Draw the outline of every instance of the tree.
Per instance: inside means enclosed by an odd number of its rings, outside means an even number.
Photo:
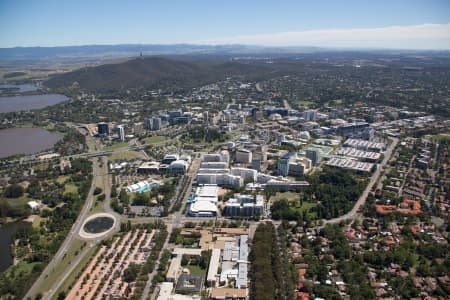
[[[6,188],[4,192],[4,196],[8,198],[15,198],[22,197],[24,193],[24,189],[21,185],[17,184],[13,184],[7,187]]]

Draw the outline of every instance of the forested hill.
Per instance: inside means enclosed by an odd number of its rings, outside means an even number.
[[[245,64],[236,62],[197,63],[170,59],[161,57],[141,57],[124,62],[115,64],[107,64],[99,66],[82,68],[71,72],[56,76],[45,82],[45,85],[54,89],[66,88],[72,86],[76,81],[82,89],[89,92],[105,92],[122,91],[128,89],[164,89],[168,88],[175,89],[181,89],[188,88],[224,79],[227,77],[237,75],[248,75],[255,76],[255,74],[267,73],[270,70],[261,66]]]

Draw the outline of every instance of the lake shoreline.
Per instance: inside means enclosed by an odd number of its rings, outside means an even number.
[[[11,127],[13,128],[0,129],[0,159],[5,159],[12,156],[31,155],[48,151],[53,149],[56,143],[63,139],[64,135],[56,131],[51,131],[45,128],[39,127]]]

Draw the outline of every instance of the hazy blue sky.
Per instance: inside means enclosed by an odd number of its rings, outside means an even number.
[[[37,1],[13,0],[0,0],[0,47],[136,43],[146,44],[155,43],[240,43],[266,45],[302,45],[344,47],[424,48],[450,49],[450,0],[338,0],[278,1],[194,0],[126,0],[41,0]]]

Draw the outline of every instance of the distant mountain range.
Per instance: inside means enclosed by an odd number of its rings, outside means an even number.
[[[213,82],[224,79],[230,76],[242,75],[254,78],[268,73],[272,70],[268,67],[263,66],[223,60],[187,61],[176,60],[155,56],[149,57],[141,57],[129,60],[121,63],[109,64],[105,64],[94,67],[87,67],[59,75],[52,78],[45,82],[45,85],[54,89],[61,89],[72,86],[76,82],[83,90],[91,92],[102,92],[106,93],[118,91],[124,91],[128,89],[155,89],[159,88],[163,89],[168,88],[179,90]]]
[[[206,45],[176,44],[170,45],[145,45],[131,44],[129,45],[96,45],[74,46],[48,47],[28,47],[0,48],[0,61],[25,61],[48,60],[68,59],[76,61],[90,59],[97,59],[100,57],[106,58],[139,56],[140,54],[147,55],[167,55],[200,54],[230,55],[241,54],[284,53],[308,53],[326,50],[315,47],[265,47],[242,45],[216,45],[218,46]]]

